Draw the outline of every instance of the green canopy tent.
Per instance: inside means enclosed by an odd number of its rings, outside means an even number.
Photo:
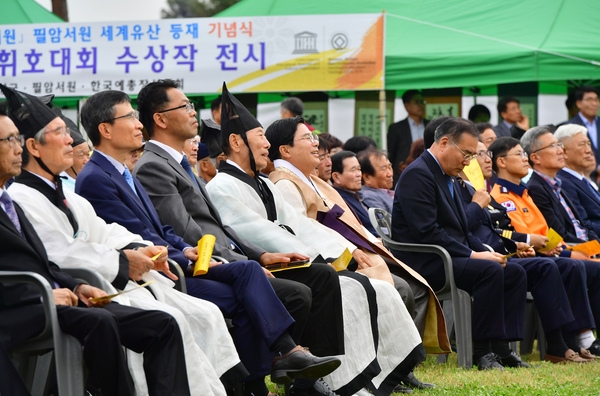
[[[600,78],[600,13],[596,0],[501,0],[381,0],[375,1],[353,0],[305,0],[301,2],[289,0],[243,0],[217,16],[270,16],[304,14],[386,13],[385,56],[385,87],[389,90],[402,90],[416,87],[425,88],[465,87],[536,81],[596,80]]]
[[[2,0],[0,19],[0,25],[34,23],[49,23],[64,22],[63,20],[46,9],[34,0]]]

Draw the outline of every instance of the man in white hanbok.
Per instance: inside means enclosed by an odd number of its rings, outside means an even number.
[[[263,128],[241,103],[229,93],[224,84],[222,108],[222,140],[224,151],[229,157],[226,163],[221,162],[218,175],[207,185],[207,189],[224,222],[249,241],[269,251],[297,251],[309,255],[312,260],[318,260],[320,255],[330,261],[355,248],[352,244],[330,232],[323,226],[299,215],[283,198],[279,192],[269,180],[259,176],[258,172],[267,165],[269,143],[265,137]],[[341,271],[340,276],[344,314],[345,352],[340,369],[324,379],[340,394],[351,394],[359,390],[352,387],[360,376],[370,378],[370,384],[363,385],[382,394],[389,394],[402,376],[408,374],[425,355],[419,334],[399,295],[390,283],[374,279],[369,280],[362,275]],[[369,374],[366,370],[373,357],[378,364],[381,371]],[[369,337],[371,330],[367,319],[371,316],[375,321],[375,337]],[[375,294],[376,303],[370,305],[368,297],[369,289]]]
[[[23,155],[23,172],[10,187],[11,198],[21,206],[42,241],[50,260],[63,268],[85,267],[95,270],[102,275],[105,282],[105,290],[111,294],[119,290],[130,290],[138,287],[137,281],[154,281],[149,290],[142,288],[114,299],[122,304],[140,308],[164,311],[175,317],[182,333],[189,386],[193,395],[226,395],[225,388],[220,379],[234,381],[243,377],[247,372],[241,363],[221,313],[214,304],[181,293],[173,289],[173,283],[151,268],[156,267],[172,277],[165,260],[152,261],[148,245],[153,245],[116,224],[107,224],[97,216],[89,203],[81,197],[67,190],[63,191],[58,174],[72,165],[72,140],[63,120],[49,110],[38,114],[40,125],[47,125],[42,131],[21,130],[27,140]],[[129,352],[129,362],[138,395],[148,394],[144,373],[142,356]],[[52,140],[48,138],[47,133],[52,133]]]

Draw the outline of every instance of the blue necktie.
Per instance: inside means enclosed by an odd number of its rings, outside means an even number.
[[[181,161],[181,165],[186,172],[190,177],[194,183],[198,188],[200,188],[193,172],[190,164],[186,156],[184,155]]]
[[[127,183],[136,195],[137,195],[132,175],[127,167],[125,167],[123,174],[124,177]]]
[[[586,184],[590,190],[597,201],[600,201],[600,195],[598,191],[591,185],[591,182],[584,178],[583,180]]]
[[[15,209],[14,204],[8,193],[5,190],[0,197],[0,202],[4,205],[4,209],[9,218],[14,225],[20,234],[23,235],[20,223],[18,217],[18,215]]]
[[[452,197],[453,199],[454,197],[454,193],[453,182],[451,177],[447,176],[447,183],[450,193]]]

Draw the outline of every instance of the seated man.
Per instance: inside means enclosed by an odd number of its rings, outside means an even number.
[[[369,232],[379,238],[379,236],[371,224],[368,214],[368,207],[363,203],[361,190],[362,188],[362,176],[361,167],[355,153],[344,150],[331,157],[332,165],[332,177],[331,175],[332,184],[335,189],[354,213],[361,223]]]
[[[263,378],[271,367],[272,353],[279,354],[272,367],[272,381],[277,382],[286,381],[291,374],[301,378],[324,375],[338,367],[339,360],[332,358],[318,358],[303,350],[292,340],[290,328],[294,322],[277,297],[258,263],[251,261],[235,262],[227,264],[213,263],[208,273],[202,276],[192,276],[191,262],[195,262],[198,256],[197,248],[193,248],[175,234],[171,226],[163,226],[144,188],[126,170],[123,164],[130,150],[141,144],[142,126],[131,106],[128,95],[119,91],[104,91],[91,96],[82,108],[82,121],[95,147],[95,151],[87,167],[80,175],[76,190],[94,206],[99,216],[108,222],[116,222],[156,244],[169,245],[169,253],[188,274],[186,281],[189,294],[216,303],[226,316],[232,318],[234,339],[243,362],[250,372],[250,379],[264,384]],[[301,306],[300,310],[308,311],[295,295],[285,296]],[[184,113],[187,106],[192,106],[187,103],[177,109]],[[183,156],[188,171],[191,171],[187,158]]]
[[[205,184],[211,180],[216,174],[216,168],[212,161],[213,159],[210,157],[207,145],[203,143],[199,143],[198,147],[197,158],[197,163],[196,167],[197,171],[197,175],[201,183]]]
[[[367,208],[380,208],[385,210],[390,214],[392,211],[393,199],[394,195],[393,186],[393,172],[391,164],[385,152],[381,150],[368,150],[358,154],[358,160],[361,168],[363,185],[361,190],[362,194],[362,201]]]
[[[562,169],[558,171],[557,176],[562,182],[562,187],[567,193],[571,199],[574,206],[583,219],[589,222],[596,235],[600,235],[600,194],[597,187],[587,176],[591,170],[595,169],[596,162],[592,148],[592,144],[588,136],[586,127],[575,124],[566,124],[559,127],[554,134],[557,140],[563,144],[563,156],[565,165]]]
[[[78,339],[84,348],[83,358],[88,370],[87,389],[105,395],[135,395],[134,386],[121,345],[144,354],[144,369],[150,395],[191,395],[188,385],[182,340],[178,325],[174,318],[164,312],[140,310],[115,303],[93,304],[89,298],[107,295],[104,291],[79,282],[61,271],[57,265],[49,261],[41,241],[18,204],[14,203],[5,188],[6,181],[21,172],[21,159],[23,139],[14,123],[5,115],[0,115],[0,200],[0,271],[30,271],[42,275],[52,287],[60,329]],[[44,329],[45,316],[39,291],[30,285],[16,284],[9,286],[0,285],[0,347],[4,352],[37,335]],[[45,126],[32,119],[31,112],[29,117],[21,118],[21,123],[39,131]],[[47,140],[61,137],[69,146],[70,140],[64,130],[57,136],[56,131],[42,132]],[[2,371],[2,390],[11,380],[6,371]],[[162,249],[149,246],[149,253],[155,254]],[[105,306],[97,309],[88,308]]]
[[[495,200],[503,206],[496,207],[497,215],[492,215],[496,224],[503,230],[503,235],[532,245],[538,250],[546,245],[547,240],[546,236],[549,228],[544,217],[529,195],[527,189],[521,182],[521,178],[527,174],[529,167],[527,154],[520,145],[517,139],[504,137],[490,145],[490,150],[493,154],[493,165],[498,173],[498,181],[491,193]],[[582,262],[586,271],[588,303],[571,304],[572,310],[582,329],[593,328],[600,318],[600,295],[597,272],[598,263],[587,259],[583,253],[564,249],[565,245],[561,244],[558,248],[545,254],[551,256],[557,254],[561,256],[554,259],[560,268],[565,265],[563,258],[571,258],[578,262]],[[579,344],[584,349],[588,349],[595,355],[600,355],[600,341],[595,339],[590,330],[579,333]],[[590,307],[594,316],[589,312]]]
[[[593,322],[586,290],[585,267],[581,262],[565,258],[535,257],[535,250],[524,242],[513,241],[500,235],[501,231],[494,228],[489,210],[492,199],[485,189],[476,190],[464,180],[457,185],[465,210],[470,231],[483,242],[500,254],[514,254],[509,260],[523,267],[527,273],[528,289],[531,293],[545,332],[548,346],[545,359],[554,363],[563,362],[581,362],[582,357],[592,361],[595,357],[585,350],[580,350],[577,337],[579,332],[588,330]],[[487,150],[481,140],[478,144],[477,159],[486,180],[492,176],[492,152]],[[523,366],[520,362],[516,367]]]
[[[73,148],[73,165],[61,173],[60,175],[63,179],[62,183],[64,188],[68,188],[70,191],[74,191],[77,176],[88,161],[90,156],[90,149],[87,142],[83,137],[76,124],[71,120],[63,115],[59,108],[53,108],[52,110],[63,119],[70,131],[71,137],[73,141],[71,145]]]
[[[118,297],[118,301],[140,308],[166,311],[178,321],[184,343],[186,361],[189,370],[190,390],[195,393],[223,395],[225,391],[218,377],[230,385],[247,374],[241,363],[218,308],[212,304],[173,290],[171,282],[151,269],[165,269],[166,262],[154,263],[150,258],[163,248],[148,247],[149,242],[115,224],[108,225],[96,215],[89,203],[74,193],[61,190],[60,179],[55,176],[72,164],[72,139],[68,136],[64,121],[42,105],[37,98],[4,87],[4,92],[9,98],[10,114],[22,130],[26,146],[23,156],[23,171],[10,188],[11,195],[22,207],[43,243],[50,260],[63,268],[86,267],[97,271],[105,280],[105,288],[114,294],[118,290],[130,290],[138,286],[135,281],[142,279],[155,281],[150,290],[142,289]],[[20,120],[17,111],[26,105],[31,114],[28,120],[37,124],[31,125]],[[136,362],[134,376],[141,370],[141,356],[132,356]],[[138,393],[146,393],[143,378],[137,378]],[[200,376],[193,369],[199,365],[207,366]]]
[[[497,355],[505,356],[509,341],[522,339],[527,280],[524,268],[508,261],[501,254],[489,251],[481,242],[468,231],[466,217],[455,186],[454,178],[476,155],[479,133],[472,122],[452,117],[437,127],[433,145],[403,171],[396,188],[392,217],[392,239],[401,242],[431,244],[444,247],[451,255],[456,285],[473,296],[472,315],[473,359],[480,369],[502,369],[503,365]],[[396,251],[395,255],[422,275],[434,289],[442,286],[446,280],[441,260],[438,255]]]
[[[215,235],[214,254],[232,262],[254,260],[263,265],[287,262],[294,256],[268,252],[240,238],[231,228],[224,226],[217,211],[203,186],[192,173],[186,172],[182,166],[183,156],[181,152],[185,139],[197,134],[196,112],[192,110],[182,117],[179,112],[171,113],[162,111],[189,102],[184,94],[173,80],[160,80],[145,86],[140,92],[137,100],[140,116],[151,139],[146,146],[146,151],[133,173],[142,184],[159,216],[161,223],[170,225],[178,236],[182,237],[187,244],[195,244],[205,234]],[[340,355],[344,353],[343,336],[343,325],[340,287],[334,270],[326,266],[315,266],[310,268],[278,272],[276,278],[269,275],[268,279],[275,292],[284,299],[287,308],[296,322],[292,335],[295,341],[308,347],[317,356]],[[322,387],[320,382],[295,380],[294,389]],[[267,392],[263,381],[254,381],[261,389],[256,390],[246,382],[246,393],[254,392],[257,396]],[[303,301],[313,299],[307,316]],[[282,296],[296,296],[293,298],[286,298]],[[157,116],[164,113],[168,116]]]
[[[313,261],[321,256],[331,262],[346,252],[349,257],[351,250],[358,261],[369,261],[368,256],[341,236],[320,224],[301,215],[286,202],[276,188],[268,179],[260,177],[258,172],[267,165],[269,143],[265,138],[262,126],[239,101],[228,92],[224,83],[222,110],[222,146],[229,159],[220,165],[219,173],[206,187],[222,216],[223,221],[249,240],[268,250],[300,251],[309,255]],[[391,392],[401,375],[406,375],[423,356],[423,348],[417,332],[397,292],[386,282],[368,278],[348,271],[340,271],[340,279],[344,301],[344,332],[348,339],[345,357],[347,361],[346,373],[348,379],[358,376],[355,382],[364,381],[362,386],[369,386],[381,392]],[[399,322],[379,326],[379,346],[375,357],[382,370],[376,379],[371,373],[355,371],[358,362],[363,363],[366,353],[370,353],[371,344],[359,349],[357,344],[365,341],[355,336],[356,332],[367,330],[364,318],[351,319],[355,313],[345,310],[351,306],[358,308],[373,303],[377,306],[378,314],[371,309],[365,309],[364,315],[371,314],[372,321],[383,324],[381,313],[386,312],[392,316],[387,319]],[[352,385],[331,377],[333,388],[344,394],[359,390],[346,387],[343,393],[339,390],[341,386]],[[393,352],[390,348],[398,348],[401,343],[403,347]],[[355,289],[359,281],[363,290]]]

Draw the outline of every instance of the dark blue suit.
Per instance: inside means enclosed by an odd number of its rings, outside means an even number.
[[[522,338],[527,281],[524,269],[518,265],[508,262],[504,270],[497,262],[469,258],[473,251],[488,251],[479,239],[470,233],[462,203],[455,188],[453,197],[448,186],[448,180],[455,180],[445,175],[434,157],[428,151],[407,167],[401,176],[396,188],[392,217],[392,239],[402,242],[440,245],[448,251],[452,258],[455,280],[458,287],[469,292],[473,297],[472,317],[473,341],[483,341],[492,339],[509,340]],[[443,266],[440,258],[436,255],[395,251],[396,256],[424,276],[434,289],[439,289],[445,281]]]
[[[578,114],[567,122],[569,124],[575,124],[580,125],[585,127],[586,126],[583,120],[579,114]],[[596,147],[593,142],[594,141],[590,137],[590,141],[592,142],[592,150],[593,150],[597,165],[598,164],[600,164],[600,147]],[[597,116],[595,119],[595,123],[597,132],[600,132],[600,120]],[[596,141],[600,143],[600,139],[597,138]]]
[[[352,210],[356,216],[365,228],[375,236],[380,237],[376,231],[371,224],[367,209],[364,207],[362,202],[358,200],[354,193],[343,189],[338,187],[334,187],[347,204]]]
[[[592,228],[597,235],[600,235],[600,193],[594,189],[586,180],[582,180],[573,175],[568,172],[562,170],[558,172],[557,177],[561,179],[563,183],[562,186],[565,191],[567,191],[572,202],[579,213],[584,219],[590,222]]]
[[[232,331],[233,338],[241,359],[253,378],[268,374],[273,356],[268,348],[275,340],[292,327],[294,321],[279,300],[259,264],[253,260],[235,262],[212,267],[207,274],[201,277],[185,277],[189,294],[215,303],[222,311],[226,317],[232,318],[234,327]],[[175,254],[185,270],[188,261],[179,249],[188,246],[180,237],[176,236],[170,226],[162,226],[150,200],[141,184],[134,178],[137,196],[119,172],[102,154],[95,152],[77,178],[76,192],[90,201],[99,216],[109,223],[116,222],[126,227],[131,232],[138,233],[146,239],[162,245],[169,245],[176,249]]]
[[[595,327],[590,309],[586,286],[586,274],[584,264],[580,261],[567,258],[531,257],[533,258],[511,258],[510,261],[522,266],[527,273],[528,290],[532,293],[536,307],[545,331],[549,332],[561,328],[570,332],[574,332]],[[503,254],[515,252],[517,248],[514,242],[499,235],[493,225],[490,213],[471,200],[475,190],[465,183],[457,185],[465,208],[470,231],[484,243],[493,248],[497,252]]]

